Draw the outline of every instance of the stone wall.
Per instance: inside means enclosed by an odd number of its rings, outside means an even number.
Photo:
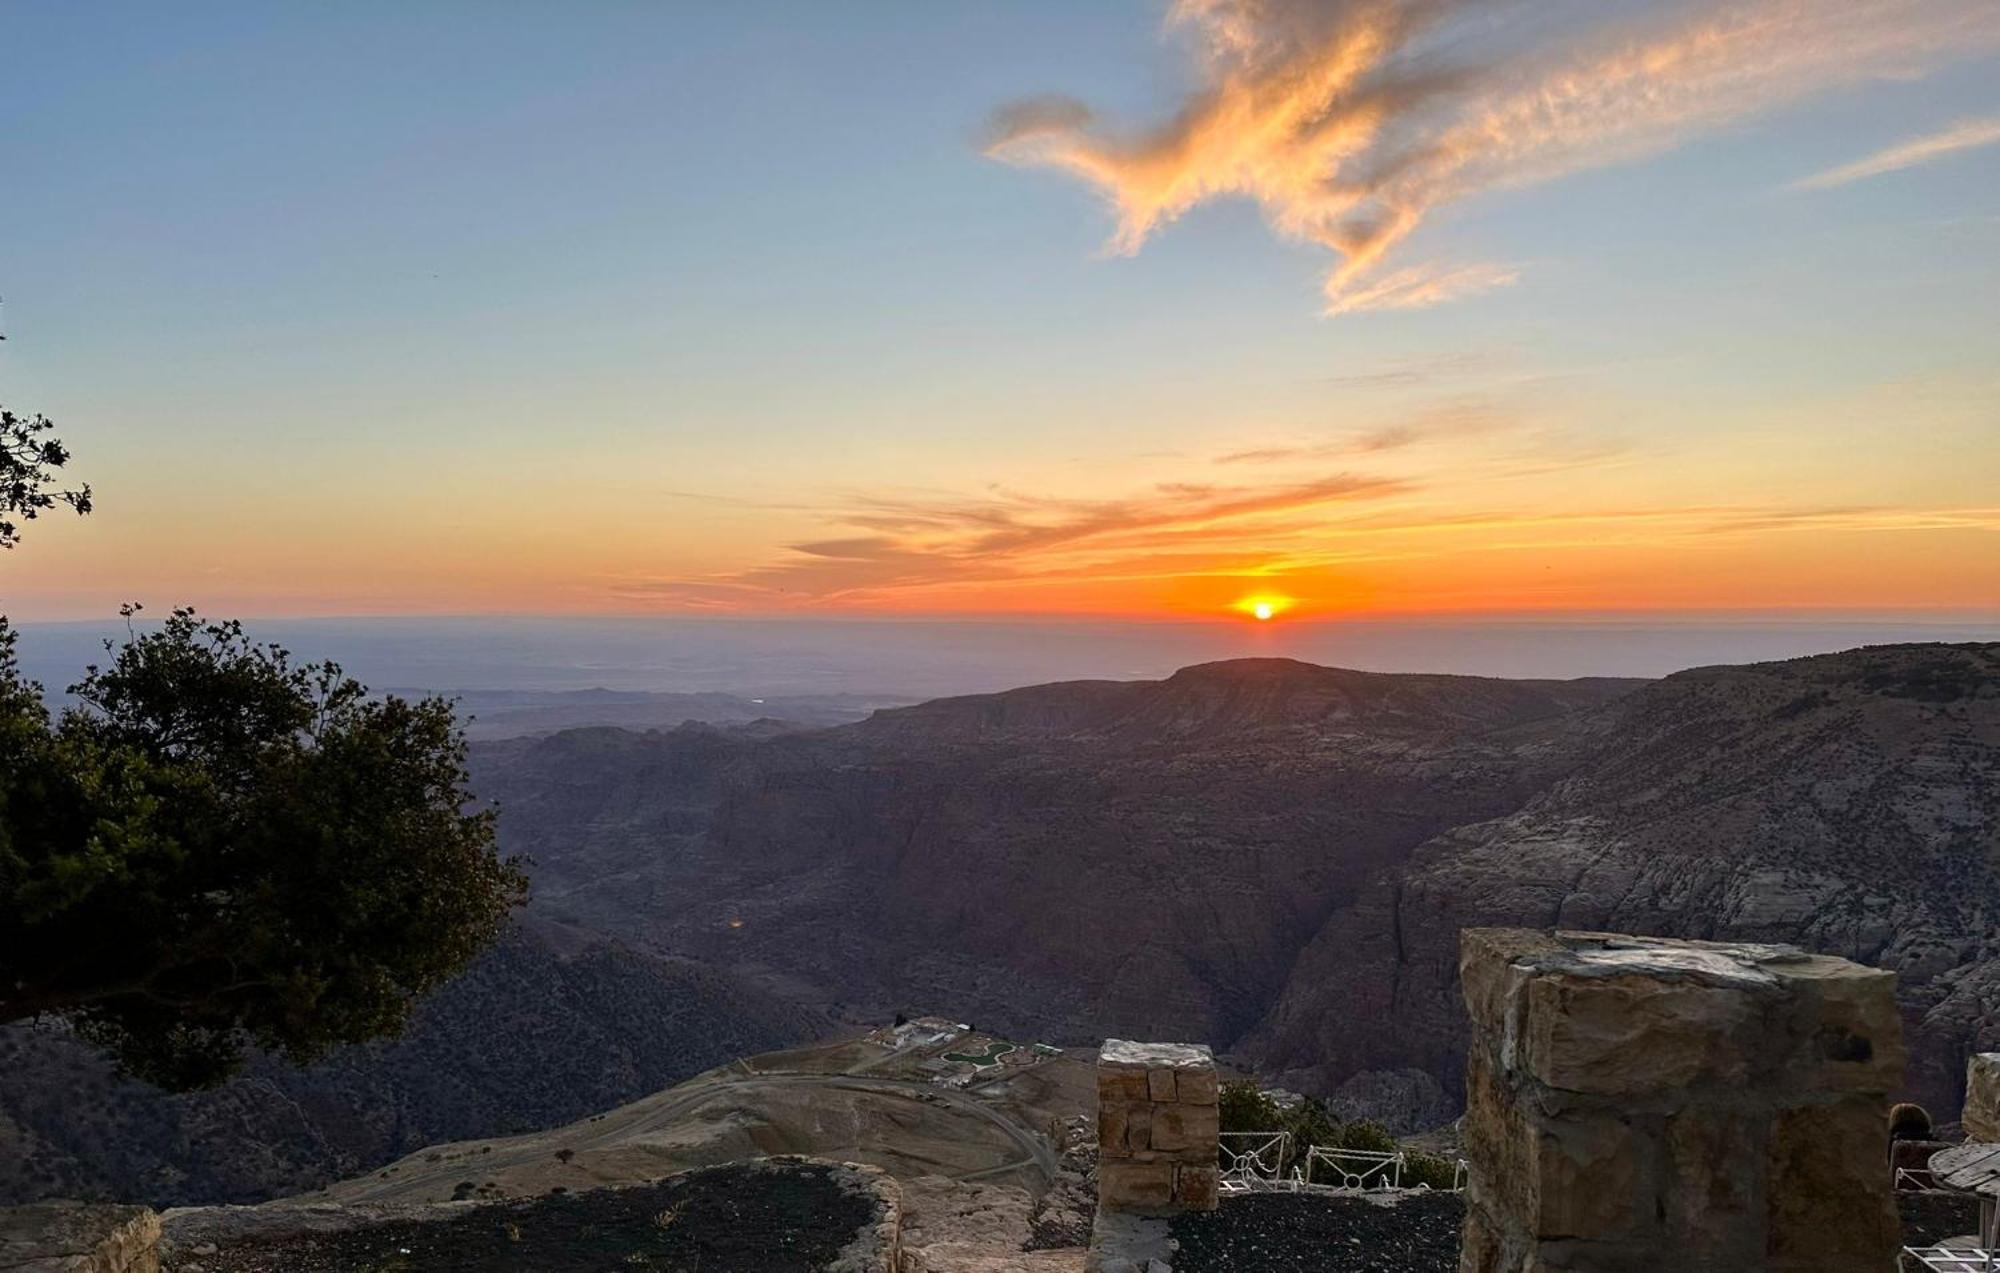
[[[1904,1056],[1892,974],[1785,946],[1704,943],[1598,934],[1467,928],[1461,938],[1461,979],[1472,1026],[1464,1136],[1471,1169],[1461,1268],[1466,1273],[1671,1273],[1893,1268],[1898,1232],[1887,1166],[1885,1112],[1902,1075]]]
[[[0,1209],[0,1273],[159,1273],[158,1247],[162,1221],[149,1207],[55,1202]]]
[[[1966,1091],[1961,1121],[1967,1139],[1991,1143],[2000,1142],[2000,1053],[1979,1053],[1969,1058],[1966,1075]]]
[[[1098,1068],[1099,1208],[1154,1213],[1213,1209],[1218,1201],[1218,1086],[1212,1054],[1205,1045],[1138,1043],[1111,1039],[1101,1049]]]

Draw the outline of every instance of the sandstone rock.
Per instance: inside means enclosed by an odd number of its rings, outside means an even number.
[[[1212,1152],[1218,1143],[1219,1121],[1219,1107],[1212,1105],[1176,1105],[1157,1106],[1152,1117],[1150,1147],[1156,1150],[1188,1151],[1206,1148]]]
[[[1177,1076],[1177,1098],[1182,1104],[1199,1105],[1215,1104],[1218,1099],[1218,1083],[1215,1071],[1211,1068],[1198,1070],[1193,1069],[1180,1071]]]
[[[1175,1184],[1175,1202],[1185,1210],[1214,1210],[1219,1203],[1219,1168],[1185,1165],[1178,1166]]]
[[[2000,1142],[2000,1053],[1975,1053],[1967,1062],[1965,1099],[1961,1121],[1968,1138],[1988,1142]]]
[[[1166,1210],[1174,1204],[1175,1164],[1167,1161],[1141,1162],[1102,1162],[1099,1169],[1099,1207],[1141,1211]]]
[[[1593,933],[1469,929],[1463,934],[1461,980],[1473,1025],[1464,1138],[1472,1169],[1461,1268],[1482,1273],[1744,1272],[1889,1267],[1896,1247],[1897,1227],[1885,1164],[1882,1113],[1901,1075],[1903,1052],[1891,974],[1773,944],[1688,942]]]

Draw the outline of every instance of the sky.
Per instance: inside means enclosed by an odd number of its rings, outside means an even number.
[[[88,519],[45,517],[0,565],[0,607],[19,620],[104,619],[126,599],[251,616],[582,615],[1238,617],[1261,598],[1276,618],[1640,614],[1974,617],[2000,614],[2000,18],[1992,0],[1222,0],[912,4],[85,4],[0,0],[0,404],[54,418],[98,504]]]

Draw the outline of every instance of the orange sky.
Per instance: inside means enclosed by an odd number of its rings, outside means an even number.
[[[39,520],[0,574],[0,602],[15,619],[107,617],[125,600],[254,615],[681,612],[1231,616],[1252,595],[1290,598],[1283,621],[1352,614],[1723,610],[1994,611],[2000,604],[2000,13],[1991,0],[1678,0],[1549,11],[1499,31],[1471,4],[1205,0],[1197,5],[803,8],[779,31],[747,9],[687,5],[465,25],[394,7],[290,8],[246,25],[222,15],[141,14],[114,48],[88,16],[45,5],[0,52],[0,114],[35,126],[0,132],[0,168],[36,197],[9,202],[0,403],[56,418],[98,512]]]

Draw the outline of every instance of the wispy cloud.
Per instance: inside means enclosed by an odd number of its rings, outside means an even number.
[[[1374,371],[1349,373],[1327,377],[1326,383],[1352,388],[1379,389],[1395,389],[1419,387],[1446,380],[1461,380],[1474,373],[1490,368],[1493,362],[1492,355],[1470,351],[1459,351],[1425,358],[1401,359]]]
[[[998,489],[973,498],[856,496],[830,518],[849,533],[794,544],[778,559],[740,572],[690,579],[624,581],[614,591],[695,605],[873,601],[914,590],[993,580],[1088,577],[1140,568],[1167,575],[1200,563],[1250,559],[1323,524],[1319,516],[1334,506],[1377,500],[1414,489],[1403,479],[1336,472],[1302,481],[1252,485],[1165,483],[1125,498],[1098,500],[1060,499]]]
[[[1280,586],[1321,572],[1370,564],[1447,560],[1472,554],[1589,551],[1789,534],[1963,532],[2000,533],[2000,507],[1925,508],[1709,505],[1624,507],[1443,509],[1424,499],[1424,488],[1342,476],[1272,488],[1164,486],[1126,500],[1085,503],[1012,495],[867,504],[843,520],[895,529],[796,544],[779,560],[743,571],[695,578],[631,578],[612,582],[610,592],[623,599],[693,609],[897,608],[954,596],[985,598],[1021,586],[1180,579],[1203,575],[1261,579]]]
[[[1791,183],[1791,190],[1818,190],[1827,189],[1929,163],[1959,152],[2000,143],[2000,117],[1961,120],[1941,130],[1892,145],[1856,161],[1835,167]]]
[[[1158,230],[1202,202],[1227,195],[1254,199],[1278,233],[1323,245],[1339,257],[1324,282],[1328,313],[1419,307],[1504,286],[1518,275],[1507,265],[1426,261],[1390,268],[1385,259],[1437,209],[1472,195],[1652,153],[1701,131],[1861,78],[1919,73],[1935,61],[2000,45],[2000,9],[1988,0],[1672,0],[1638,8],[1605,4],[1548,18],[1549,9],[1497,0],[1178,0],[1167,22],[1191,38],[1200,83],[1168,122],[1131,134],[1105,129],[1085,104],[1045,97],[998,111],[986,153],[1011,162],[1052,165],[1075,174],[1105,193],[1118,215],[1110,249],[1133,254]],[[1581,12],[1615,15],[1584,23],[1561,21]]]
[[[1478,399],[1438,404],[1400,420],[1342,432],[1332,438],[1311,442],[1261,446],[1230,451],[1216,457],[1217,464],[1269,463],[1381,454],[1437,442],[1519,430],[1526,422],[1521,416],[1499,405]]]
[[[1336,295],[1329,295],[1326,313],[1333,315],[1373,310],[1421,309],[1513,284],[1520,276],[1518,269],[1493,263],[1454,267],[1426,263],[1389,271],[1371,279],[1360,279]]]

